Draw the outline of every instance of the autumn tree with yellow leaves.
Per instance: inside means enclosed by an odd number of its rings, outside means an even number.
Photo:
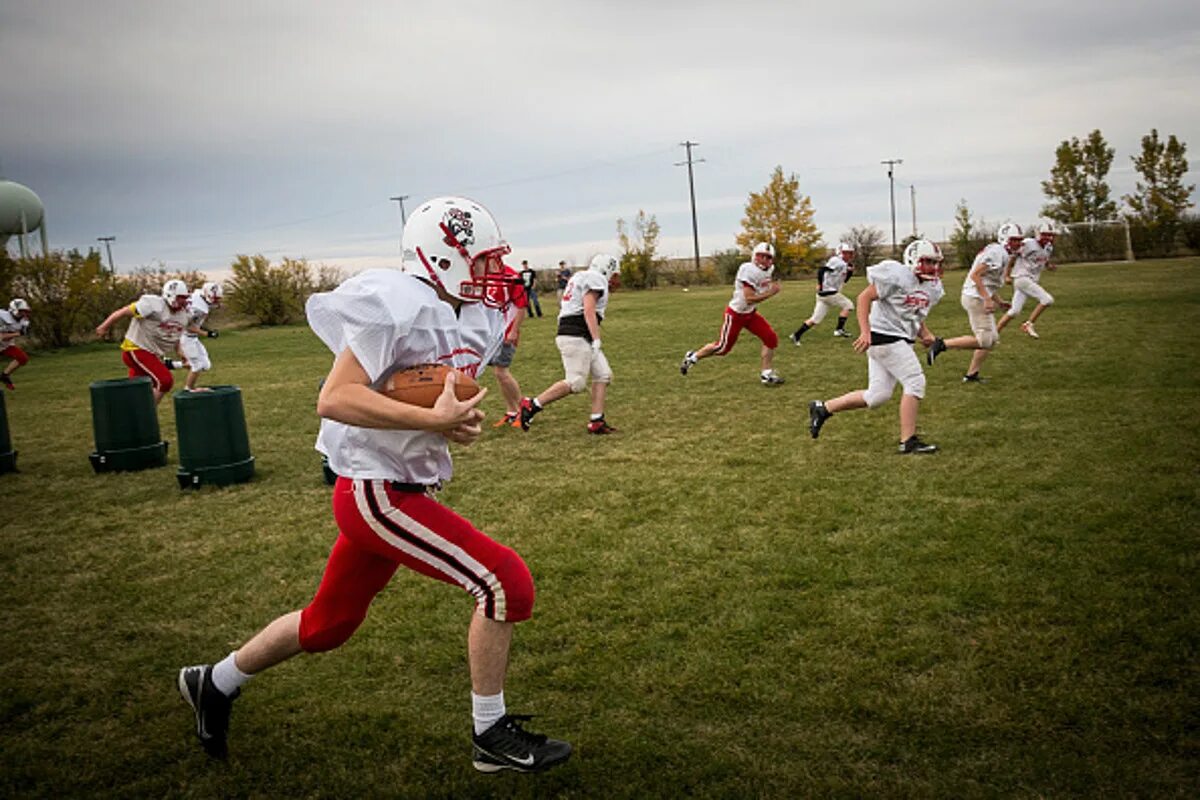
[[[814,264],[824,253],[821,233],[813,221],[814,212],[810,197],[801,195],[798,180],[794,173],[785,177],[782,167],[777,165],[767,186],[760,192],[752,192],[746,205],[742,225],[743,231],[736,238],[738,245],[748,251],[760,242],[770,242],[776,249],[776,274],[781,277],[793,274],[806,265]]]

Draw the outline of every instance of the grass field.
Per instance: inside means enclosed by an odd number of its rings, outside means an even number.
[[[463,592],[400,572],[356,636],[334,653],[296,658],[250,682],[234,709],[229,762],[209,762],[194,742],[191,715],[174,688],[179,666],[218,659],[272,618],[309,602],[335,532],[316,452],[315,390],[331,359],[306,327],[233,331],[210,343],[215,382],[241,385],[258,477],[241,487],[180,492],[171,400],[159,412],[172,463],[144,473],[93,475],[89,382],[123,373],[113,344],[40,354],[19,373],[7,409],[21,472],[0,477],[0,797],[875,797],[1194,797],[1200,784],[1198,505],[1200,259],[1064,267],[1045,281],[1060,302],[1043,317],[1039,342],[1011,327],[985,369],[985,385],[960,384],[969,353],[949,352],[931,369],[920,431],[943,450],[929,457],[897,457],[897,405],[834,417],[815,443],[806,433],[807,402],[866,386],[866,362],[826,323],[776,355],[784,387],[758,385],[756,339],[679,376],[679,357],[716,335],[728,287],[615,294],[603,340],[616,374],[607,415],[619,435],[587,437],[585,399],[569,397],[540,414],[530,432],[491,429],[474,447],[456,450],[457,475],[442,499],[526,557],[539,588],[535,619],[518,627],[507,693],[510,710],[538,713],[534,727],[574,742],[577,752],[566,766],[541,776],[482,776],[471,769],[465,629],[473,605]],[[529,321],[513,370],[529,394],[561,377],[551,318]],[[761,309],[783,335],[812,310],[811,283],[793,283]],[[947,297],[929,321],[939,335],[968,332],[957,298],[962,272],[947,276]],[[485,406],[492,420],[502,411],[494,389]]]

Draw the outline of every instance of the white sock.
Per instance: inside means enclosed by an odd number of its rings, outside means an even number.
[[[214,665],[212,676],[213,683],[218,690],[228,696],[233,694],[253,676],[240,671],[235,664],[235,650],[226,657]]]
[[[590,420],[594,422],[603,419],[604,415],[603,413],[596,414],[595,412],[590,415]]]
[[[472,708],[475,735],[481,735],[505,715],[506,709],[503,691],[495,695],[483,696],[471,692]]]

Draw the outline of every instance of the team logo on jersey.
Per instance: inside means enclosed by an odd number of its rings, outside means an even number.
[[[911,308],[919,310],[930,308],[930,299],[928,294],[923,291],[916,291],[905,295],[903,302],[903,306],[907,308]]]
[[[466,247],[475,244],[474,224],[470,212],[459,208],[450,208],[443,217],[443,225],[447,232],[446,244],[451,246]]]

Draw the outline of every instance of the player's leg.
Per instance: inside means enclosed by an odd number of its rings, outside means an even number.
[[[556,336],[555,343],[559,350],[566,378],[556,382],[535,397],[527,397],[520,400],[519,408],[521,428],[527,431],[534,416],[539,413],[548,405],[574,393],[582,392],[586,387],[586,377],[591,355],[590,343],[578,336]]]
[[[590,434],[608,434],[617,432],[617,429],[608,424],[605,419],[605,407],[607,390],[612,381],[613,373],[605,355],[601,350],[593,353],[590,365],[591,393],[591,412],[587,429]]]
[[[157,405],[172,388],[174,379],[171,373],[157,356],[143,349],[136,349],[121,352],[123,360],[129,368],[130,377],[144,375],[150,378],[154,400]]]
[[[695,365],[698,361],[714,355],[722,356],[728,353],[736,343],[743,325],[742,317],[726,307],[722,322],[722,326],[717,340],[706,344],[697,350],[686,352],[679,369],[683,375],[687,375],[690,367]]]
[[[820,323],[826,315],[827,311],[827,307],[822,297],[818,295],[815,300],[814,310],[808,319],[795,331],[788,338],[798,347],[801,343],[801,338],[806,332]]]
[[[746,328],[763,343],[760,354],[760,382],[764,385],[774,386],[784,383],[784,379],[773,370],[773,357],[779,342],[777,333],[765,318],[755,310],[743,321]]]
[[[14,385],[12,381],[11,376],[17,369],[28,362],[28,356],[23,350],[15,345],[10,345],[0,350],[0,354],[11,359],[0,376],[0,382],[3,382],[7,388],[13,389]]]

